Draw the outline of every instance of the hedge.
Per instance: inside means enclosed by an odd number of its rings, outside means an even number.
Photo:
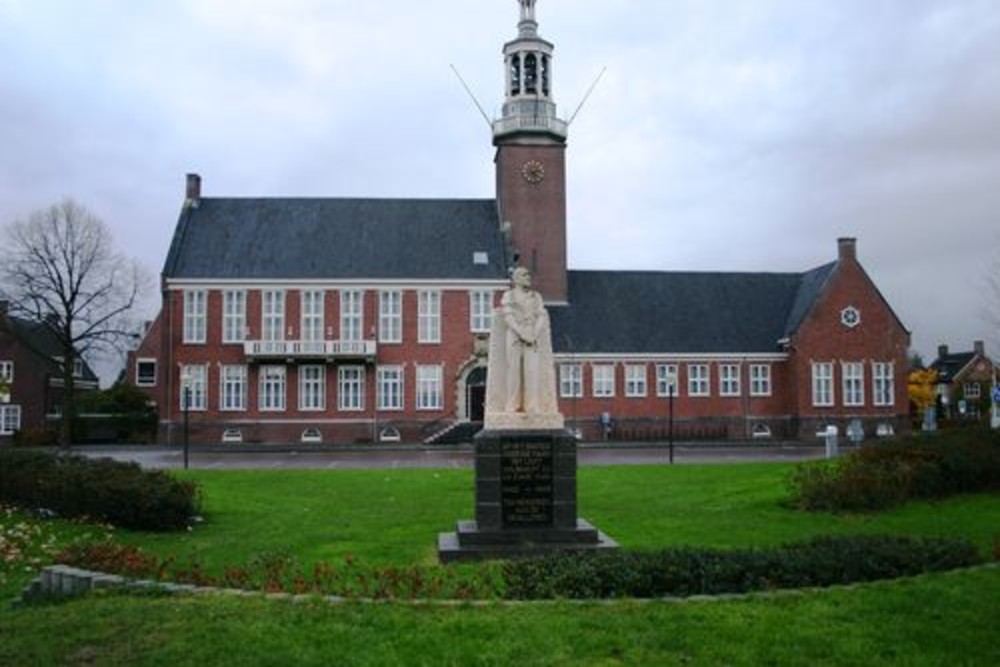
[[[46,509],[66,517],[86,517],[103,520],[120,527],[144,530],[178,530],[188,527],[199,510],[199,489],[193,482],[179,481],[164,471],[145,471],[136,464],[45,452],[7,449],[0,451],[0,501],[31,509]]]

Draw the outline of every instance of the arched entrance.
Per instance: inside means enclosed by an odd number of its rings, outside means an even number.
[[[486,393],[487,369],[483,365],[475,368],[467,375],[465,383],[465,393],[466,409],[465,413],[470,421],[475,422],[482,422],[484,419],[484,409]]]

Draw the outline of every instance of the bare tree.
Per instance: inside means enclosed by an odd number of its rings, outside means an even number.
[[[111,352],[124,343],[129,334],[134,331],[129,315],[148,282],[147,276],[136,261],[128,259],[113,250],[111,236],[105,223],[71,199],[31,214],[28,219],[13,222],[4,227],[0,249],[0,292],[9,303],[10,312],[36,322],[57,340],[62,353],[56,360],[64,384],[63,411],[60,438],[63,447],[71,444],[72,426],[76,413],[74,364],[78,357],[91,358],[96,353]]]

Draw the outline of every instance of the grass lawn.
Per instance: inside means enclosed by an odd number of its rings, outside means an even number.
[[[1000,571],[993,569],[949,574],[785,597],[682,604],[617,602],[608,604],[414,608],[404,604],[326,606],[254,600],[105,596],[14,611],[0,609],[0,664],[192,664],[470,664],[571,664],[1000,664],[995,637],[1000,631]],[[192,471],[186,474],[203,485],[205,520],[188,533],[160,534],[115,531],[115,538],[182,561],[193,556],[210,571],[269,552],[290,552],[302,563],[341,560],[348,554],[369,565],[433,564],[437,532],[453,529],[455,519],[472,518],[472,471],[379,470],[371,471]],[[644,548],[681,544],[726,547],[779,544],[824,534],[873,533],[968,537],[990,555],[1000,534],[1000,497],[990,493],[933,503],[915,503],[877,515],[806,514],[782,507],[790,464],[743,464],[739,465],[580,468],[580,513],[627,547]],[[44,523],[61,544],[101,530],[59,521]],[[6,569],[0,592],[9,599],[28,576],[22,563]],[[0,527],[24,519],[0,512]]]

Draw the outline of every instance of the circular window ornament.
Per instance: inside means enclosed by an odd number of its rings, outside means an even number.
[[[841,311],[841,323],[848,328],[853,328],[857,326],[861,323],[861,315],[859,310],[853,306],[848,306]]]

